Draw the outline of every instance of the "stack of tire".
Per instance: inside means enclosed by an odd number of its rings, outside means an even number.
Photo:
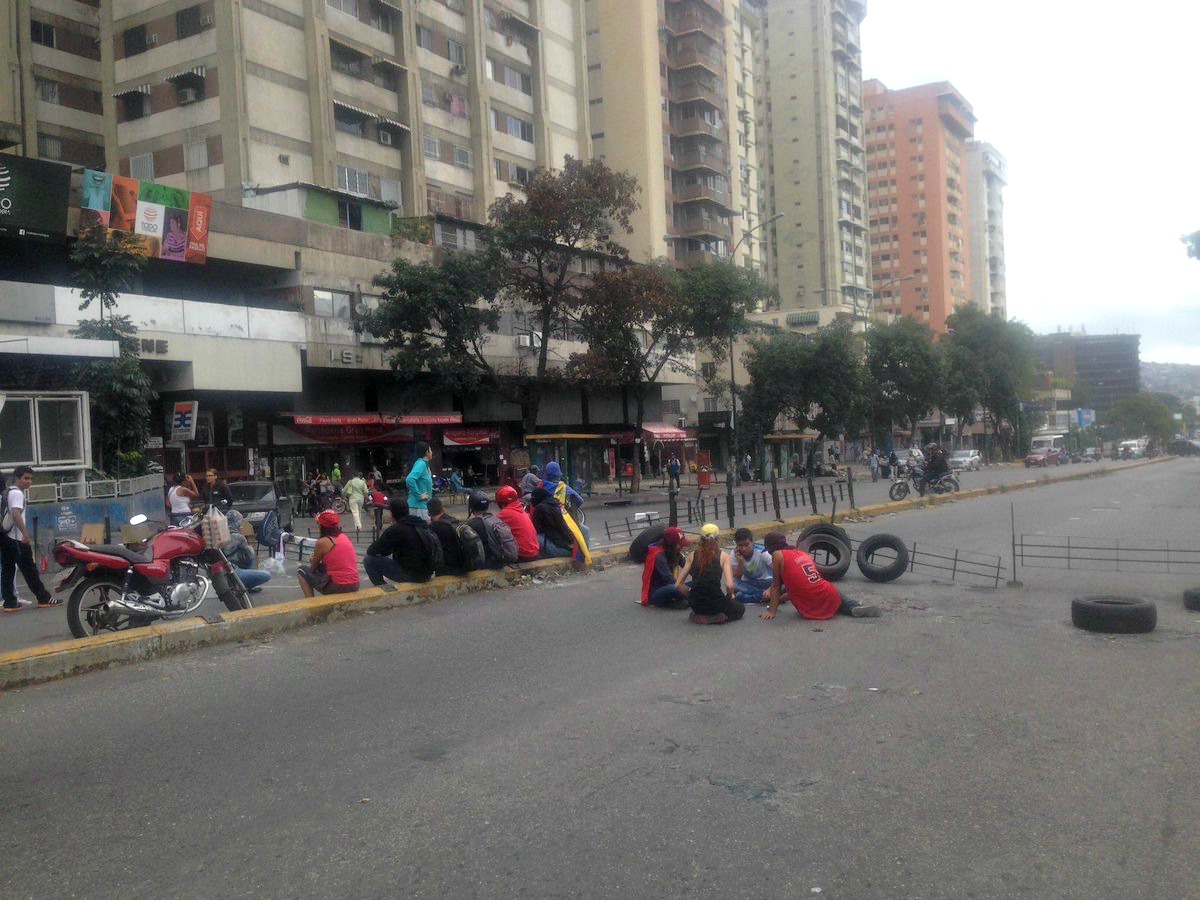
[[[818,523],[804,528],[797,540],[797,547],[811,555],[816,551],[820,560],[814,559],[821,574],[827,581],[839,581],[848,571],[852,561],[856,561],[860,571],[867,579],[881,583],[892,582],[907,570],[910,559],[909,551],[902,540],[891,534],[872,534],[861,542],[855,555],[851,550],[851,541],[845,529],[833,524]],[[875,561],[876,553],[889,550],[893,554],[882,564]]]

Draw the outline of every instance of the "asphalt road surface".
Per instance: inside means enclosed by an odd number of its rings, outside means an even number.
[[[843,590],[886,607],[881,619],[807,622],[789,614],[714,628],[690,625],[684,613],[644,609],[635,603],[639,572],[625,566],[529,587],[468,596],[8,692],[0,697],[0,824],[7,841],[0,865],[0,897],[479,897],[1196,898],[1200,883],[1200,731],[1195,690],[1200,615],[1183,610],[1178,591],[1200,577],[1021,571],[1024,588],[981,589],[909,575],[888,586],[848,575]],[[1178,461],[1112,477],[957,503],[851,527],[857,535],[876,528],[980,551],[1009,545],[1009,503],[1032,530],[1195,536],[1200,462]],[[1068,600],[1093,584],[1158,600],[1159,630],[1147,636],[1107,637],[1072,628]]]

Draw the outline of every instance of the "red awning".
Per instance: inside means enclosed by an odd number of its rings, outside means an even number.
[[[309,439],[326,444],[394,443],[412,441],[414,437],[407,426],[461,424],[462,413],[418,413],[402,415],[372,412],[368,413],[326,414],[283,413],[281,415],[292,420],[291,429]]]
[[[443,433],[443,441],[445,446],[452,447],[467,447],[486,446],[499,441],[499,432],[489,428],[446,428]]]
[[[449,425],[462,424],[462,413],[428,413],[396,414],[369,412],[370,413],[327,414],[281,413],[285,417],[290,417],[296,425],[311,426],[340,426],[387,425],[391,426],[412,425]]]
[[[665,442],[682,442],[688,440],[688,435],[683,429],[660,422],[643,423],[642,428],[653,440]]]

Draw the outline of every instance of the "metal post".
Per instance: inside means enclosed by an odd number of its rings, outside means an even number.
[[[773,505],[776,521],[783,521],[780,508],[780,497],[778,488],[776,471],[772,468],[771,477],[771,485]]]
[[[1010,587],[1023,587],[1022,582],[1017,579],[1017,555],[1016,548],[1017,544],[1015,526],[1015,503],[1010,503],[1010,511],[1012,542],[1012,579],[1006,583]]]
[[[734,495],[732,479],[728,479],[726,484],[727,488],[726,496],[727,502],[727,512],[729,527],[734,527]]]
[[[847,488],[849,495],[850,507],[853,509],[857,509],[857,507],[854,496],[854,481],[853,470],[851,466],[847,463]]]
[[[669,527],[678,527],[678,501],[677,496],[678,492],[674,486],[674,481],[668,492],[669,516]]]
[[[818,511],[816,495],[814,482],[810,471],[807,477],[808,491],[813,515],[818,515]]]

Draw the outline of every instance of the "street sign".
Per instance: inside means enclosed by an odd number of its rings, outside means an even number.
[[[160,436],[151,436],[146,439],[145,449],[149,450],[154,449],[163,449],[164,445],[164,439]]]
[[[171,426],[171,441],[187,441],[195,439],[198,414],[198,403],[194,401],[174,402]]]

